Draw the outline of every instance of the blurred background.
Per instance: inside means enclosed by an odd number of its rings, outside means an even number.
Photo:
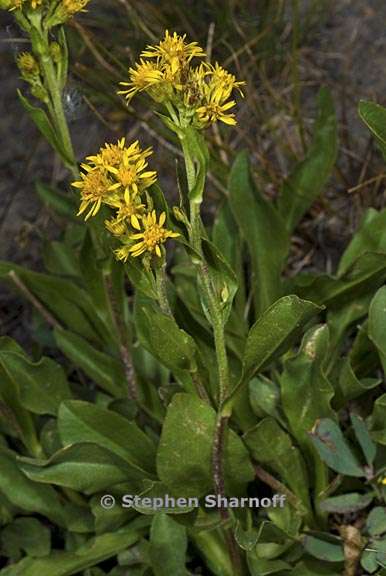
[[[124,135],[151,145],[157,150],[157,169],[163,186],[170,198],[176,197],[175,183],[176,163],[179,153],[170,135],[148,108],[145,100],[136,101],[135,110],[127,106],[116,93],[120,81],[126,80],[128,67],[132,65],[145,45],[157,43],[167,29],[187,34],[189,41],[196,40],[205,48],[212,62],[218,61],[246,83],[245,98],[239,102],[237,131],[215,128],[209,133],[215,160],[212,164],[206,206],[206,218],[210,221],[214,210],[226,192],[227,170],[237,150],[248,148],[252,156],[256,178],[264,194],[272,198],[295,162],[304,156],[309,145],[316,116],[316,97],[321,86],[327,86],[333,94],[339,123],[340,145],[337,168],[324,197],[317,201],[296,232],[293,242],[290,274],[309,268],[333,272],[337,261],[365,208],[385,204],[385,170],[380,156],[368,131],[358,118],[357,106],[360,99],[371,99],[385,105],[386,35],[386,5],[384,0],[194,0],[190,1],[174,0],[92,0],[86,12],[70,22],[67,32],[71,55],[71,74],[65,97],[66,110],[79,160],[95,151],[106,141],[113,141]],[[16,89],[26,90],[15,64],[16,55],[28,48],[28,41],[14,25],[11,15],[2,10],[0,36],[0,119],[0,259],[11,260],[37,270],[51,267],[45,256],[45,246],[63,233],[63,223],[44,206],[35,191],[35,182],[41,180],[69,193],[68,175],[23,110],[16,95]],[[29,309],[20,297],[0,286],[0,332],[9,334],[28,347]]]

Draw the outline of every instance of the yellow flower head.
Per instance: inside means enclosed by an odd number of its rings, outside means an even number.
[[[205,53],[197,42],[186,43],[185,41],[186,35],[180,36],[175,32],[172,35],[166,30],[164,39],[156,46],[149,46],[142,52],[141,57],[144,58],[156,58],[161,64],[170,66],[171,71],[173,74],[186,66],[195,57],[204,57]]]
[[[83,11],[86,6],[89,2],[91,0],[62,0],[62,4],[63,8],[67,13],[68,15],[72,15],[78,12]]]
[[[86,211],[91,204],[91,207],[86,215],[86,219],[97,214],[102,204],[118,209],[118,216],[120,220],[127,218],[131,219],[134,223],[138,223],[138,217],[144,209],[140,201],[140,194],[154,183],[157,178],[156,172],[147,170],[147,163],[146,158],[152,153],[151,148],[141,150],[138,140],[126,147],[124,137],[115,144],[107,144],[99,150],[98,154],[87,158],[88,162],[81,165],[82,169],[81,180],[72,183],[72,186],[81,190],[81,202],[79,215]]]
[[[129,68],[129,82],[120,82],[120,86],[129,87],[118,92],[118,94],[123,94],[128,101],[138,92],[145,90],[150,90],[151,88],[158,87],[164,80],[164,76],[162,71],[157,63],[142,61],[136,64],[134,68]],[[158,93],[153,91],[155,97]]]
[[[150,147],[142,151],[140,150],[138,140],[131,145],[123,150],[121,162],[117,166],[110,165],[106,167],[107,171],[114,182],[111,187],[111,190],[120,190],[124,192],[126,202],[129,201],[130,196],[135,196],[156,182],[157,176],[155,171],[146,170],[148,165],[146,158],[153,153]]]
[[[128,246],[124,246],[116,252],[118,259],[128,260],[127,259],[129,255],[136,257],[146,253],[151,255],[155,254],[159,257],[162,257],[161,245],[165,243],[168,238],[174,238],[180,235],[165,228],[166,216],[165,212],[161,213],[158,220],[154,209],[142,218],[141,223],[143,229],[138,233],[133,234],[129,236],[129,240],[133,240],[137,241],[134,245]]]
[[[81,174],[81,180],[72,183],[72,186],[81,190],[81,203],[78,215],[83,214],[91,204],[91,208],[87,213],[85,219],[87,220],[88,218],[97,214],[102,204],[106,202],[111,191],[111,182],[105,172],[97,169],[93,169],[83,163],[82,167],[85,172]]]
[[[25,4],[29,8],[34,10],[39,8],[43,4],[43,0],[4,0],[0,2],[0,8],[8,9],[12,11],[21,9]]]
[[[208,65],[208,69],[204,84],[202,86],[202,103],[196,110],[197,117],[199,124],[203,127],[210,125],[219,120],[229,125],[236,125],[236,120],[235,115],[229,112],[237,103],[233,100],[229,100],[235,88],[242,95],[241,87],[245,82],[236,81],[235,76],[224,69],[216,63],[216,66]]]

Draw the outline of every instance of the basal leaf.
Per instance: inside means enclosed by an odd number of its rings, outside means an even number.
[[[157,457],[157,470],[160,479],[176,496],[199,497],[205,494],[213,493],[212,446],[216,422],[216,413],[210,406],[195,396],[187,394],[176,394],[169,405],[162,431]],[[253,479],[254,472],[249,460],[248,454],[240,439],[233,431],[229,431],[226,439],[225,452],[225,479],[227,493],[233,496],[244,492],[247,483]]]
[[[285,223],[273,205],[264,198],[256,188],[252,179],[248,157],[246,152],[241,152],[236,158],[231,170],[229,182],[229,201],[234,217],[247,244],[252,264],[252,287],[255,305],[255,313],[257,317],[280,296],[282,291],[280,276],[289,247],[289,238],[285,228]]]
[[[322,88],[318,94],[319,116],[315,127],[313,141],[305,159],[297,165],[285,182],[279,198],[279,210],[288,230],[292,231],[310,207],[315,199],[321,194],[330,177],[336,160],[338,144],[337,123],[333,101],[330,93],[326,88]]]
[[[186,529],[183,525],[179,524],[168,515],[160,512],[154,515],[150,533],[150,556],[152,568],[155,576],[186,576],[187,572],[185,567],[187,546],[187,538]]]
[[[145,433],[134,423],[112,411],[84,401],[73,400],[71,401],[63,402],[60,408],[58,418],[58,426],[61,439],[65,447],[74,443],[94,443],[114,453],[127,462],[132,467],[133,471],[144,476],[152,476],[154,472],[154,464],[155,448],[153,443]]]

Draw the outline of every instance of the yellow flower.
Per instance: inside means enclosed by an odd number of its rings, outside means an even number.
[[[224,69],[217,62],[214,66],[209,65],[210,70],[209,73],[211,76],[208,88],[212,95],[214,100],[221,101],[227,100],[231,95],[234,89],[237,89],[243,97],[243,93],[240,87],[246,84],[244,81],[236,81],[235,76]]]
[[[197,42],[186,43],[185,41],[186,35],[180,36],[175,32],[171,36],[167,30],[166,30],[164,39],[156,46],[149,46],[142,52],[141,57],[144,58],[156,58],[162,64],[169,64],[173,74],[182,68],[187,64],[195,57],[204,57],[205,53]]]
[[[106,143],[104,147],[102,147],[97,155],[87,157],[86,159],[90,162],[96,166],[101,167],[106,169],[110,167],[115,167],[119,166],[123,159],[125,144],[125,138],[122,138],[115,144]],[[133,145],[137,147],[139,152],[138,140]]]
[[[141,222],[143,227],[143,231],[129,236],[129,240],[138,240],[140,241],[131,246],[126,246],[117,251],[117,257],[126,260],[129,255],[136,257],[147,252],[151,254],[155,253],[158,257],[162,257],[161,246],[169,238],[174,238],[179,236],[179,234],[166,229],[164,226],[166,219],[165,211],[161,213],[157,223],[157,216],[155,210],[152,211],[142,218]]]
[[[157,179],[157,175],[156,171],[144,171],[148,164],[145,158],[153,153],[150,147],[141,152],[139,149],[138,142],[137,142],[124,150],[121,162],[119,166],[107,166],[107,171],[115,178],[110,190],[118,190],[123,188],[125,201],[128,203],[131,195],[136,195],[152,185]]]
[[[115,236],[121,236],[126,235],[128,231],[127,226],[125,222],[119,221],[115,218],[113,218],[109,220],[105,220],[105,228]]]
[[[81,11],[83,11],[86,6],[90,0],[62,0],[58,8],[63,12],[63,14],[69,17]]]
[[[157,172],[146,170],[147,164],[146,158],[152,154],[151,147],[141,150],[138,140],[127,146],[124,137],[115,144],[107,144],[99,150],[97,155],[87,157],[88,163],[82,164],[81,180],[72,183],[72,186],[81,190],[81,204],[78,216],[86,211],[91,204],[91,209],[87,212],[86,219],[97,214],[102,204],[118,209],[118,218],[121,222],[126,218],[139,227],[138,219],[144,210],[144,206],[140,200],[140,194],[154,183],[157,178]]]
[[[87,210],[87,209],[91,203],[91,208],[86,215],[85,219],[96,215],[101,207],[102,203],[106,203],[107,197],[111,191],[111,182],[107,176],[106,173],[98,169],[93,169],[84,163],[82,166],[86,173],[81,173],[81,180],[72,183],[72,186],[81,190],[81,203],[78,215],[80,215]]]
[[[214,123],[219,120],[229,125],[237,125],[236,119],[234,114],[229,114],[228,111],[236,105],[236,102],[232,100],[224,104],[220,104],[213,101],[199,107],[196,111],[197,116],[200,123],[203,128]]]
[[[141,59],[140,63],[137,63],[135,68],[129,68],[129,82],[120,82],[120,85],[128,87],[129,88],[118,92],[118,94],[126,95],[125,96],[128,101],[138,92],[149,89],[163,82],[164,76],[162,71],[157,63],[147,62]]]

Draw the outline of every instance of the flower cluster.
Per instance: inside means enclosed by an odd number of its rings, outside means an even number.
[[[47,15],[47,20],[46,25],[48,27],[64,23],[78,12],[83,11],[90,0],[0,0],[0,8],[7,9],[12,11],[17,10],[22,10],[28,13],[28,11],[35,11],[42,8]]]
[[[231,125],[236,124],[235,115],[230,111],[236,104],[232,96],[235,89],[242,95],[241,87],[245,82],[236,81],[235,76],[224,69],[218,64],[213,65],[203,61],[197,66],[192,65],[193,58],[205,58],[205,53],[195,42],[187,43],[184,36],[180,36],[175,33],[171,36],[167,30],[164,39],[156,46],[149,46],[142,52],[139,63],[129,70],[129,82],[121,82],[123,89],[119,93],[124,95],[128,101],[137,93],[145,91],[152,99],[165,105],[172,117],[173,121],[183,127],[190,124],[199,129],[209,126],[218,120]]]
[[[166,215],[163,211],[157,218],[149,192],[149,188],[156,182],[157,177],[156,172],[148,169],[147,159],[152,153],[151,148],[142,150],[137,141],[127,146],[124,137],[115,144],[107,144],[99,150],[98,154],[87,158],[87,163],[82,164],[81,180],[72,183],[81,193],[81,202],[78,215],[86,213],[85,219],[95,216],[103,204],[114,210],[114,216],[104,222],[108,231],[120,240],[122,246],[115,251],[117,258],[126,261],[129,256],[152,255],[162,256],[162,245],[169,239],[180,235],[165,228]]]

